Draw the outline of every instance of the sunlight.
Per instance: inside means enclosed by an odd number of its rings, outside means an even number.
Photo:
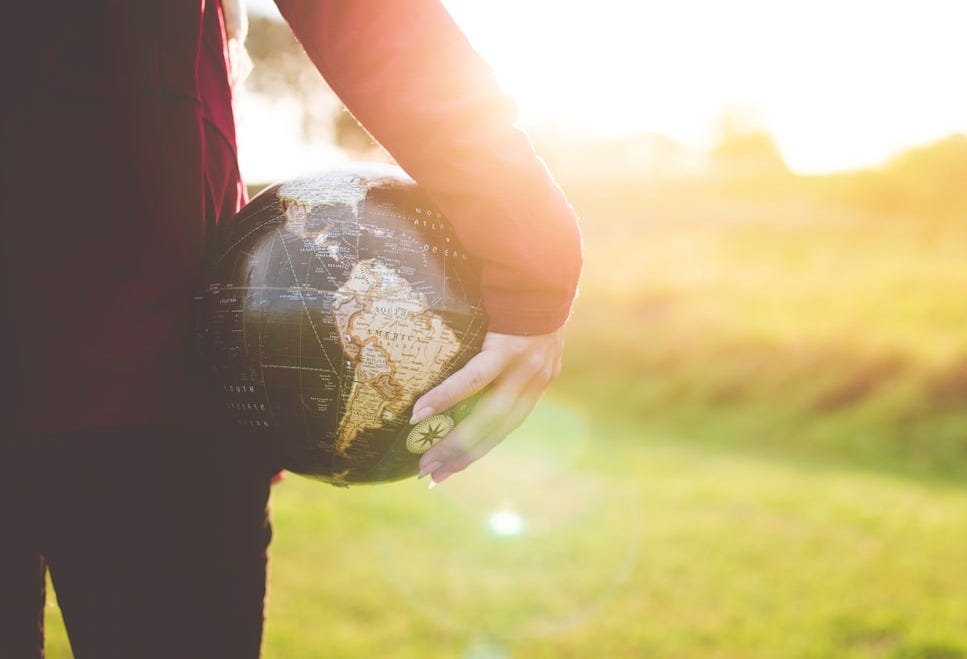
[[[967,90],[956,82],[967,59],[967,43],[960,34],[967,12],[963,3],[940,0],[885,4],[866,1],[740,0],[729,3],[695,0],[672,3],[629,3],[616,0],[580,3],[449,0],[445,4],[495,70],[504,87],[518,100],[525,124],[584,128],[606,137],[649,130],[664,133],[693,148],[706,148],[714,141],[716,120],[727,108],[751,108],[776,139],[791,168],[805,173],[874,165],[900,149],[967,129]]]
[[[525,523],[523,517],[514,511],[505,510],[497,510],[490,514],[487,519],[487,525],[490,531],[495,535],[503,537],[511,537],[519,535],[524,531]]]
[[[619,137],[645,132],[663,133],[692,149],[707,149],[716,142],[719,120],[726,111],[746,110],[774,137],[790,168],[801,173],[818,173],[877,165],[900,150],[967,130],[967,87],[959,83],[967,53],[961,27],[967,23],[967,4],[954,0],[927,0],[917,3],[879,3],[872,0],[736,0],[727,4],[710,0],[684,0],[672,3],[601,0],[595,3],[555,2],[548,0],[494,0],[485,4],[469,0],[443,1],[479,52],[491,63],[503,87],[518,101],[522,123],[536,132],[582,131],[601,137]],[[271,0],[248,0],[252,11],[277,15]]]

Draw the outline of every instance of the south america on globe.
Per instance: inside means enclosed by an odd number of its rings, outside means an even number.
[[[416,474],[420,455],[442,439],[470,410],[469,402],[412,426],[409,422],[416,399],[461,367],[480,350],[488,323],[480,297],[479,266],[460,244],[450,224],[417,185],[396,166],[355,163],[336,170],[269,186],[220,229],[202,287],[195,297],[193,333],[204,365],[211,372],[219,403],[234,431],[270,443],[286,469],[339,485],[395,481]]]

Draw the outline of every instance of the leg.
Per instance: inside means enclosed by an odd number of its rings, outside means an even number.
[[[0,547],[0,657],[22,657],[26,659],[41,659],[44,654],[43,630],[45,593],[45,567],[37,537],[37,515],[35,494],[36,480],[43,473],[35,470],[29,455],[8,445],[0,445],[0,517],[5,527]]]
[[[46,553],[76,659],[123,657],[258,657],[262,630],[267,548],[270,535],[266,512],[269,475],[246,450],[224,451],[224,465],[210,440],[187,436],[156,428],[102,430],[95,436],[63,438],[52,444],[51,481],[58,482],[57,493],[47,501],[54,523]]]

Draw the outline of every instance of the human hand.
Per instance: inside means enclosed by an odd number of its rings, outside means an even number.
[[[464,469],[495,447],[528,416],[546,388],[559,374],[564,343],[564,327],[548,334],[527,336],[487,332],[481,351],[462,368],[415,402],[412,424],[454,406],[486,388],[472,412],[442,440],[423,455],[420,461],[420,477],[429,474],[434,484],[442,482],[453,474]]]

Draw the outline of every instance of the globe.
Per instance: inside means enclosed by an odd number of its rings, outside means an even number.
[[[335,170],[284,182],[265,189],[219,230],[201,289],[194,299],[194,336],[225,417],[236,431],[270,443],[286,469],[337,485],[393,481],[416,474],[420,455],[439,441],[470,411],[469,401],[411,427],[409,422],[416,399],[464,365],[480,349],[488,322],[480,299],[479,266],[457,239],[451,225],[416,184],[399,168],[387,165],[355,164]]]

